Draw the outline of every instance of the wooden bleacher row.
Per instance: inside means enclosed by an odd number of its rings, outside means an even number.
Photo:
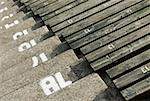
[[[149,35],[150,31],[149,19],[150,19],[150,0],[100,0],[102,1],[96,0],[81,0],[70,3],[71,1],[66,0],[60,4],[56,1],[52,3],[46,0],[45,3],[38,3],[33,6],[34,3],[30,5],[30,3],[24,3],[33,11],[35,15],[38,14],[42,18],[46,25],[49,25],[55,34],[56,35],[60,36],[62,35],[69,44],[71,48],[75,49],[79,48],[91,65],[94,70],[105,69],[106,66],[136,51],[145,46],[149,45],[150,39]],[[122,87],[126,86],[128,79],[132,79],[128,84],[138,80],[141,76],[137,77],[135,72],[134,74],[135,78],[128,78],[129,73],[128,73],[122,77],[126,78],[124,79],[121,77],[117,79],[122,84],[121,88]],[[146,58],[150,53],[148,49],[147,51],[148,53],[144,52],[146,54],[145,57],[145,61],[140,58],[140,60],[135,62],[139,63],[144,62],[149,60],[149,57]],[[123,96],[128,100],[141,93],[141,92],[131,96],[127,96],[123,93]],[[109,71],[112,69],[111,74],[116,74],[121,72],[116,71],[116,67],[114,67],[107,71]],[[124,68],[126,70],[130,70],[130,67],[126,68],[121,65],[117,68]],[[148,73],[144,74],[142,73],[142,77],[150,74]],[[148,91],[150,86],[146,86],[148,88],[142,89]],[[131,73],[140,70],[140,66],[137,70],[131,72]],[[79,2],[75,6],[71,6],[77,2]],[[114,83],[119,89],[118,83]],[[39,4],[40,8],[35,9]],[[132,68],[137,67],[134,64]],[[125,80],[124,83],[119,80]],[[148,64],[147,68],[150,69]],[[109,76],[110,72],[107,72]],[[132,65],[133,62],[129,63]],[[142,80],[138,83],[143,82]],[[126,91],[121,91],[122,93]],[[67,9],[67,7],[71,7]],[[135,83],[135,89],[136,89]],[[143,86],[138,86],[141,87]]]
[[[52,46],[51,45],[58,37],[63,36],[64,38],[71,48],[75,50],[78,49],[83,53],[86,59],[90,64],[94,71],[106,71],[109,76],[125,99],[129,100],[145,92],[149,91],[150,87],[149,78],[149,73],[150,69],[149,64],[149,59],[150,51],[149,53],[150,35],[149,37],[150,29],[149,21],[150,17],[150,0],[62,0],[18,0],[15,4],[19,2],[23,3],[25,6],[21,6],[21,10],[25,8],[29,11],[28,14],[33,13],[35,15],[39,15],[46,25],[50,26],[50,27],[56,36],[53,40],[52,38],[46,40],[44,45],[39,43],[42,41],[40,40],[42,36],[49,31],[44,27],[45,31],[41,33],[38,32],[41,36],[35,38],[36,42],[39,42],[38,47],[47,47],[47,49],[43,48],[39,48],[31,49],[27,52],[23,53],[17,53],[15,49],[10,51],[4,56],[3,60],[8,60],[3,62],[1,72],[5,71],[10,72],[13,74],[18,72],[13,72],[13,70],[8,68],[32,56],[36,53],[36,54],[45,51],[49,59],[51,59],[51,52],[62,42],[56,42],[56,45]],[[125,57],[134,53],[139,50],[144,49],[142,48],[147,47],[146,50],[139,53],[135,56],[123,61],[115,66],[109,67],[109,65],[114,63]],[[26,67],[31,67],[32,63],[30,59],[23,63],[26,65],[22,67],[22,73],[29,69]],[[5,79],[0,82],[2,82],[9,79],[12,76],[8,76],[4,72]],[[25,73],[25,81],[29,79],[30,73]],[[14,88],[12,88],[8,91],[10,92],[23,86],[21,85]],[[34,25],[34,21],[31,17],[25,25],[32,21]],[[15,84],[11,84],[12,80],[11,80],[1,86],[8,84],[13,85]],[[15,70],[18,70],[21,64],[17,66],[14,66]],[[19,81],[22,78],[20,77],[14,79],[14,81]],[[1,89],[3,95],[6,91],[3,89]],[[10,58],[15,58],[15,61],[8,59]],[[11,40],[11,35],[7,35]],[[9,49],[4,49],[3,52],[4,52]],[[15,32],[16,30],[12,29],[14,30],[9,30]],[[90,73],[85,73],[86,76]],[[21,44],[24,41],[20,41]],[[12,46],[10,43],[8,46]],[[24,56],[23,54],[29,54]],[[24,26],[23,29],[27,27]],[[36,33],[38,29],[34,32]],[[19,82],[16,84],[19,85]],[[77,80],[73,80],[74,82]]]
[[[72,49],[67,50],[63,49],[68,47],[63,45],[63,44],[57,36],[50,37],[51,31],[50,33],[46,25],[36,29],[31,28],[37,23],[32,17],[25,20],[23,19],[25,15],[24,12],[18,12],[19,7],[11,5],[14,5],[12,0],[2,0],[0,3],[0,36],[1,34],[0,41],[0,101],[39,101],[37,100],[43,101],[47,100],[48,101],[62,101],[62,99],[66,101],[69,100],[78,100],[78,99],[82,100],[84,99],[89,100],[93,100],[108,88],[105,83],[97,73],[93,73],[91,69],[89,68],[89,64],[82,59],[78,59]],[[44,87],[47,85],[53,85],[45,91]],[[77,99],[74,95],[78,95]],[[96,86],[97,90],[94,90]],[[50,94],[51,96],[45,96]],[[56,93],[52,95],[51,93]]]

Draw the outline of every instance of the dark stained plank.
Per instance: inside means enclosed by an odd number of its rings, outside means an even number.
[[[111,79],[112,78],[113,78],[120,74],[124,73],[124,72],[133,68],[136,66],[140,65],[140,64],[145,62],[146,61],[150,60],[150,55],[149,57],[150,53],[150,50],[148,50],[130,59],[125,61],[126,62],[120,63],[120,64],[116,66],[111,68],[112,69],[107,70],[107,72]]]
[[[37,0],[33,3],[29,4],[30,7],[34,7],[40,4],[41,2],[41,5],[46,6],[49,4],[51,4],[51,2],[59,1],[57,0]],[[38,6],[38,8],[39,8],[39,7]]]
[[[52,12],[58,9],[71,3],[75,1],[76,0],[60,0],[58,1],[53,3],[47,6],[43,7],[43,8],[38,10],[35,12],[33,13],[37,14],[41,14],[43,12],[47,13],[47,14]]]
[[[123,90],[122,92],[121,90],[122,95],[124,96],[126,100],[129,100],[135,97],[136,96],[141,94],[145,92],[150,90],[150,77],[149,77],[145,79],[140,82],[139,82],[128,88]]]
[[[110,55],[107,55],[92,63],[91,64],[91,65],[95,71],[104,67],[122,58],[127,55],[131,54],[133,52],[137,51],[138,49],[142,49],[141,48],[146,46],[150,44],[150,39],[149,35],[146,36],[134,42],[129,44],[118,50],[109,54]]]
[[[90,26],[90,25],[102,20],[103,20],[107,17],[119,12],[127,8],[128,7],[133,5],[141,1],[142,0],[127,0],[123,1],[120,3],[107,9],[103,11],[93,15],[88,18],[81,21],[62,30],[54,34],[59,35],[63,35],[65,37],[74,33],[87,27]]]
[[[42,16],[42,18],[46,22],[49,22],[45,20],[51,19],[53,17],[59,15],[60,16],[61,13],[65,12],[65,13],[68,12],[71,9],[71,10],[74,9],[74,7],[78,6],[78,5],[82,4],[88,1],[88,0],[79,0],[72,3],[59,9],[55,11],[45,15],[45,12],[42,13],[38,15]],[[76,11],[79,11],[76,9]],[[63,16],[61,17],[63,19]],[[89,0],[90,1],[90,0]]]
[[[149,63],[132,71],[114,80],[113,81],[117,87],[117,88],[121,88],[130,84],[144,77],[149,75],[150,73],[150,62]],[[146,69],[149,70],[149,71],[146,72]],[[150,55],[150,51],[149,54],[147,55]],[[129,65],[131,65],[130,63]]]
[[[121,29],[109,34],[108,35],[101,38],[81,48],[81,50],[84,54],[90,53],[88,54],[87,57],[89,60],[90,61],[92,61],[98,58],[100,56],[96,56],[95,58],[95,54],[101,51],[100,48],[103,47],[103,46],[108,44],[116,40],[121,38],[122,37],[132,33],[132,32],[137,30],[142,27],[150,23],[149,21],[150,17],[150,15],[148,15],[148,16],[133,23]],[[135,32],[134,35],[137,35]],[[93,52],[91,53],[88,52],[92,52],[90,51],[93,51]],[[149,28],[149,27],[150,26],[146,27]],[[133,36],[131,35],[130,35],[128,36]],[[143,35],[145,34],[144,32]],[[96,50],[94,49],[98,49]],[[93,50],[94,50],[96,51],[94,51]]]
[[[39,0],[20,0],[20,2],[25,4],[26,6],[34,3],[38,1]]]
[[[30,1],[31,2],[38,1],[36,0],[18,0],[22,3],[26,3]]]
[[[92,8],[93,7],[98,5],[104,2],[109,1],[107,0],[87,0],[89,1],[85,0],[81,0],[80,2],[87,1],[87,2],[81,4],[69,10],[54,17],[44,22],[48,25],[51,26],[55,26],[55,25],[64,21],[72,17],[85,11]]]
[[[35,12],[39,9],[43,9],[43,7],[47,6],[53,3],[59,1],[57,0],[43,0],[41,1],[42,0],[38,1],[37,2],[30,5],[29,5],[32,11]]]
[[[97,39],[114,31],[118,30],[118,29],[123,27],[124,26],[128,25],[128,24],[137,20],[141,18],[146,15],[150,14],[150,7],[148,7],[144,9],[141,10],[142,11],[138,11],[139,10],[139,9],[143,8],[148,5],[150,5],[150,4],[144,2],[143,2],[140,4],[135,6],[135,7],[133,6],[130,8],[122,12],[118,13],[116,14],[118,15],[111,16],[111,17],[100,22],[95,25],[94,25],[90,28],[88,29],[87,27],[87,32],[85,33],[82,32],[84,31],[78,32],[76,33],[71,36],[67,37],[66,39],[69,44],[70,42],[70,46],[75,49],[83,46],[84,45],[85,45]],[[140,6],[144,4],[145,3],[145,5],[146,6]],[[132,13],[134,13],[134,14],[132,15],[130,15]],[[122,19],[123,17],[127,17],[123,19]],[[133,12],[137,11],[136,13]],[[130,16],[128,16],[129,14]],[[108,25],[110,26],[107,26]],[[95,31],[97,32],[94,32]]]
[[[52,27],[53,31],[55,32],[63,28],[71,25],[83,19],[88,17],[101,11],[109,7],[122,1],[123,0],[111,0],[107,2],[100,5],[101,6],[94,7],[94,8],[80,14],[73,17],[72,18],[65,21],[57,25]]]

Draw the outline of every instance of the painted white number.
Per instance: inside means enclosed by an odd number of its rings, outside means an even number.
[[[148,72],[150,72],[150,67],[146,66],[142,67],[141,69],[144,74]]]
[[[39,60],[37,56],[33,56],[35,57],[32,57],[33,64],[32,67],[35,67],[39,65]],[[46,53],[41,53],[39,56],[41,60],[43,63],[47,61],[48,61],[48,59],[46,55],[44,54]]]
[[[27,30],[23,30],[22,32],[18,32],[13,35],[13,39],[16,40],[21,36],[29,34]]]
[[[6,24],[5,27],[7,29],[16,25],[20,23],[18,22],[20,21],[16,20],[14,22],[10,24]]]
[[[13,17],[13,14],[9,14],[8,16],[5,16],[0,20],[3,21],[10,18],[11,17]]]
[[[30,43],[26,42],[22,43],[18,48],[18,51],[21,52],[23,51],[31,48],[37,44],[34,39],[29,42]]]
[[[46,96],[47,95],[48,97],[48,95],[52,95],[51,94],[56,92],[70,85],[71,83],[72,85],[72,81],[68,81],[66,82],[60,72],[57,73],[53,76],[51,76],[47,77],[40,81],[40,83],[39,83],[43,90]]]
[[[4,13],[3,12],[8,10],[8,8],[6,7],[2,9],[0,9],[0,13]]]
[[[0,4],[2,5],[5,4],[4,0],[3,2],[2,0]]]
[[[108,47],[110,50],[114,49],[116,47],[112,44],[109,44]]]

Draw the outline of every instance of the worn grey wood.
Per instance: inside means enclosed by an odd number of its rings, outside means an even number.
[[[31,2],[36,1],[38,0],[20,0],[21,3],[25,3],[30,1]]]
[[[150,77],[147,78],[135,84],[130,87],[125,89],[122,91],[121,92],[123,96],[124,96],[126,100],[129,100],[135,97],[136,96],[141,94],[145,92],[150,90]]]
[[[34,1],[35,2],[28,4],[30,5],[26,5],[26,2],[25,5],[30,7],[30,8],[38,5],[38,4],[46,2],[48,0],[38,0]]]
[[[1,35],[0,40],[0,45],[3,45],[9,42],[11,41],[9,40],[13,40],[13,35],[18,32],[21,32],[26,29],[30,28],[34,25],[35,25],[36,22],[35,21],[33,18],[29,18],[31,19],[28,19],[21,23],[17,24],[12,27],[11,27],[8,29],[7,30],[4,26],[3,29],[4,30],[0,32],[0,37]]]
[[[41,1],[34,3],[31,5],[30,6],[31,10],[34,12],[35,12],[40,9],[43,9],[43,7],[47,6],[58,1],[59,0],[44,0],[46,1]]]
[[[131,54],[133,52],[137,51],[138,49],[142,49],[141,48],[150,44],[150,38],[148,34],[147,36],[136,41],[131,43],[128,45],[127,45],[120,49],[114,52],[110,53],[110,54],[103,57],[96,61],[92,63],[91,64],[91,65],[95,71],[100,69],[108,65],[126,56],[127,55]]]
[[[103,37],[98,40],[94,41],[96,42],[91,43],[88,45],[82,48],[81,49],[81,50],[84,54],[89,53],[90,54],[85,55],[87,56],[85,57],[90,61],[92,61],[96,59],[101,57],[103,54],[100,53],[104,52],[105,54],[108,52],[105,53],[105,50],[100,50],[104,47],[107,46],[108,50],[110,45],[115,49],[116,47],[117,49],[117,45],[121,47],[122,46],[129,43],[130,42],[134,41],[136,38],[139,38],[149,33],[150,30],[145,28],[149,28],[149,25],[146,24],[149,24],[148,20],[150,17],[150,16],[148,16],[144,18],[125,27],[115,32]],[[139,30],[142,33],[140,34],[135,34],[139,32],[132,32],[135,31],[143,26],[145,26],[146,25],[148,26],[144,28]],[[96,49],[98,50],[96,50],[92,52],[91,52],[92,50]],[[120,39],[123,35],[124,37],[121,39]],[[132,36],[133,40],[129,38],[131,38]],[[118,41],[118,43],[116,39],[120,40]],[[121,42],[125,42],[126,43],[121,43]],[[112,51],[111,47],[110,50]],[[94,45],[93,47],[91,46]],[[88,52],[90,52],[92,53],[90,53]],[[135,36],[135,39],[134,38]],[[114,41],[116,42],[113,42]],[[90,49],[91,48],[93,49]]]
[[[141,3],[125,10],[112,16],[107,19],[103,20],[102,21],[97,23],[91,27],[87,28],[86,30],[82,31],[76,33],[71,36],[65,38],[72,48],[76,49],[77,48],[82,47],[82,46],[87,44],[99,38],[112,32],[113,31],[115,31],[122,27],[143,17],[146,15],[150,14],[150,7],[148,7],[144,9],[141,8],[143,8],[149,5],[150,5],[150,2],[149,4],[144,2]],[[139,9],[142,9],[140,12]],[[140,6],[143,5],[145,6]],[[129,15],[132,14],[134,15]],[[88,31],[89,29],[89,33]],[[136,12],[137,11],[139,12]]]
[[[92,8],[93,7],[98,5],[104,2],[109,1],[107,0],[87,0],[89,1],[85,0],[78,1],[83,4],[81,4],[69,10],[54,17],[50,19],[45,21],[45,25],[46,24],[50,26],[54,26],[57,25],[57,24],[62,22],[72,17],[85,11]],[[88,2],[83,3],[82,2],[83,2],[86,1]]]
[[[0,46],[1,51],[0,49],[0,55],[3,54],[11,49],[16,48],[22,44],[24,42],[28,42],[36,37],[41,37],[41,39],[44,35],[48,34],[49,31],[47,27],[46,26],[42,26],[44,27],[41,27],[38,29],[32,31],[31,28],[28,28],[27,30],[28,34],[23,36],[20,36],[17,40],[13,40],[13,38],[10,38],[10,42],[9,42],[6,44]]]
[[[76,0],[62,0],[64,1],[59,0],[59,1],[53,3],[47,6],[42,8],[43,9],[40,9],[33,13],[38,14],[39,14],[43,12],[48,13],[52,12],[60,8],[69,4],[70,3],[74,2]]]
[[[59,72],[63,75],[64,79],[68,81],[69,80],[73,81],[77,80],[76,77],[76,75],[71,72],[71,68],[69,66],[75,62],[77,62],[78,59],[77,58],[72,50],[70,50],[66,52],[57,57],[56,57],[52,60],[48,61],[44,63],[42,64],[44,65],[38,65],[40,66],[35,68],[27,67],[25,68],[31,68],[30,70],[24,73],[21,73],[20,75],[13,77],[13,78],[6,81],[0,84],[1,88],[0,86],[0,97],[4,96],[17,90],[17,89],[21,89],[21,88],[33,83],[34,82],[36,82],[38,85],[37,81],[38,82],[42,79],[50,75],[54,75],[54,74]],[[44,95],[44,92],[40,92],[43,93]],[[71,75],[73,76],[70,76]]]
[[[125,61],[126,62],[120,63],[120,64],[116,66],[111,68],[112,69],[107,70],[108,75],[112,78],[116,77],[116,76],[125,72],[128,70],[129,70],[135,67],[136,66],[137,66],[145,62],[146,61],[150,60],[149,53],[150,55],[150,50],[148,50],[130,59]]]
[[[114,6],[110,7],[107,9],[93,15],[88,18],[81,21],[73,25],[69,26],[66,28],[56,33],[56,35],[63,35],[65,37],[74,33],[87,27],[90,26],[90,25],[102,20],[103,20],[107,17],[112,15],[128,7],[137,3],[141,1],[142,0],[127,0],[123,1],[120,3]]]
[[[40,0],[20,0],[20,2],[26,4],[24,5],[29,5],[34,3]]]
[[[37,41],[37,45],[29,49],[22,51],[24,52],[20,52],[19,53],[18,48],[15,48],[9,51],[8,51],[0,57],[1,62],[0,71],[1,72],[2,72],[8,69],[17,64],[22,62],[28,58],[29,58],[35,55],[35,56],[44,52],[48,52],[49,54],[52,53],[53,50],[61,43],[59,39],[56,37],[52,37],[48,39],[38,43]]]
[[[56,12],[52,12],[48,14],[44,14],[46,13],[44,12],[40,14],[39,14],[46,23],[47,21],[45,20],[51,19],[51,18],[60,14],[64,12],[68,12],[66,11],[72,9],[75,7],[85,2],[87,2],[87,0],[79,0],[77,1],[76,1],[61,8],[57,10],[54,11]],[[77,9],[76,8],[76,10],[77,10]]]
[[[124,37],[119,40],[116,41],[109,44],[105,47],[103,47],[97,50],[96,51],[85,56],[90,63],[91,61],[93,63],[91,65],[92,67],[92,68],[96,69],[100,68],[98,66],[102,67],[100,66],[101,62],[100,63],[101,59],[101,56],[106,56],[108,51],[108,53],[111,52],[113,50],[117,49],[134,41],[140,38],[141,37],[142,37],[149,34],[150,32],[150,26],[147,26],[139,30]],[[99,59],[97,60],[95,62],[94,59]]]
[[[134,82],[135,81],[136,81],[144,77],[149,75],[150,74],[150,63],[146,64],[128,73],[114,80],[113,81],[117,87],[117,88],[121,88],[130,84]],[[144,74],[143,69],[144,68],[146,67],[149,68],[149,70],[146,74],[146,71]],[[147,55],[150,55],[150,51],[149,54]],[[129,65],[131,65],[130,63]]]
[[[34,83],[27,86],[13,93],[3,97],[0,100],[5,100],[3,101],[10,99],[13,101],[27,100],[38,101],[90,101],[94,100],[94,98],[99,94],[104,92],[107,88],[106,84],[103,81],[98,75],[99,74],[92,74],[88,76],[78,81],[77,81],[71,85],[62,90],[51,95],[46,97],[43,93],[39,85],[38,86],[38,82],[34,82]],[[26,92],[30,92],[30,93],[26,93]],[[30,94],[31,92],[33,94]]]
[[[74,24],[79,21],[96,13],[98,13],[98,12],[103,10],[121,1],[122,0],[113,0],[109,1],[100,5],[101,6],[94,7],[94,8],[80,14],[75,16],[70,19],[68,19],[68,20],[61,23],[57,25],[52,27],[53,31],[55,32],[63,28],[71,25]]]

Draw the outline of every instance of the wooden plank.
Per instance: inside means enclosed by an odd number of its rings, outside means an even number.
[[[18,0],[22,3],[26,3],[31,2],[36,2],[38,0]]]
[[[92,61],[98,57],[100,56],[94,57],[95,56],[94,54],[98,52],[99,52],[100,48],[116,40],[116,39],[120,39],[122,37],[132,33],[134,31],[135,31],[143,26],[144,26],[150,23],[148,19],[150,19],[150,15],[148,15],[148,16],[133,23],[129,25],[124,27],[121,29],[109,34],[108,35],[101,38],[91,43],[90,43],[87,45],[81,48],[81,50],[83,53],[84,54],[88,54],[87,57],[87,58],[89,57],[89,61]],[[89,56],[93,56],[93,59],[92,57],[90,58]],[[93,51],[92,53],[88,53],[92,51]],[[137,24],[140,23],[142,24]]]
[[[145,7],[139,6],[138,8],[130,10],[135,6],[132,6],[132,7],[125,10],[121,12],[109,17],[108,19],[104,19],[104,20],[97,23],[92,26],[89,27],[84,30],[82,30],[72,35],[65,38],[66,39],[68,43],[73,43],[77,41],[78,42],[79,40],[79,43],[81,39],[82,40],[82,44],[76,47],[81,47],[82,45],[83,43],[83,45],[88,43],[89,42],[93,41],[91,40],[94,39],[92,40],[99,38],[97,37],[101,37],[106,34],[104,33],[99,34],[98,32],[101,31],[102,29],[102,31],[114,26],[115,26],[114,30],[117,30],[120,26],[120,28],[126,24],[126,23],[134,21],[134,19],[135,21],[138,15],[140,19],[141,17],[146,15],[149,14],[149,7],[137,12],[135,11],[140,10],[138,9]],[[108,26],[107,26],[108,24],[112,24]],[[135,17],[135,19],[133,18],[131,17]],[[134,12],[135,14],[132,14]],[[119,24],[119,26],[116,25]],[[107,30],[108,32],[110,31],[108,30]],[[138,6],[137,4],[136,6]],[[131,12],[129,11],[133,11]],[[131,13],[132,15],[130,15]],[[95,32],[96,30],[97,32]],[[127,22],[126,21],[127,19]]]
[[[124,37],[118,40],[115,40],[117,41],[111,43],[106,46],[99,49],[85,56],[88,61],[93,63],[90,65],[94,68],[99,68],[97,67],[101,64],[100,61],[103,55],[104,56],[109,55],[109,53],[115,51],[117,49],[121,48],[121,47],[130,43],[144,36],[149,34],[150,32],[150,25],[148,26],[147,26],[139,30]],[[95,60],[97,61],[94,61]]]
[[[85,0],[81,0],[79,1],[83,4],[81,4],[69,10],[54,17],[50,19],[45,21],[45,25],[46,24],[50,26],[54,26],[57,25],[57,24],[62,22],[72,17],[85,11],[92,8],[93,7],[99,5],[104,2],[109,1],[107,0],[87,0],[89,1]],[[86,2],[84,3],[81,2]]]
[[[47,14],[52,12],[56,10],[69,4],[75,1],[76,0],[62,0],[64,1],[60,0],[56,2],[44,7],[45,8],[40,9],[33,13],[38,14],[40,14],[44,12],[47,13]]]
[[[122,12],[115,14],[117,15],[112,16],[109,18],[97,23],[98,24],[94,25],[93,26],[86,29],[87,31],[86,33],[82,31],[76,33],[71,36],[65,38],[72,48],[75,49],[83,46],[84,45],[85,45],[101,37],[119,29],[123,27],[124,26],[128,25],[128,24],[137,20],[141,18],[146,15],[150,14],[150,7],[148,7],[140,11],[138,10],[145,7],[150,4],[146,3],[145,2],[145,6],[140,6],[144,3],[143,2],[140,4],[135,6],[135,9],[133,5],[132,7],[127,9]],[[132,13],[133,15],[130,15]],[[128,16],[129,14],[130,16]],[[136,12],[137,11],[139,12]],[[124,18],[125,17],[127,18]],[[107,26],[108,25],[110,26]]]
[[[124,96],[126,100],[129,100],[135,97],[136,96],[137,96],[145,92],[150,90],[150,77],[149,77],[145,79],[140,82],[137,83],[128,88],[125,89],[121,91],[122,95]]]
[[[22,3],[25,3],[31,1],[29,2],[36,1],[38,0],[18,0]]]
[[[20,1],[22,2],[27,6],[34,3],[38,1],[39,0],[24,0],[26,1],[22,0]]]
[[[149,53],[150,55],[150,50],[147,50],[147,51],[140,54],[130,59],[125,61],[126,62],[120,63],[120,64],[116,66],[111,68],[112,69],[107,70],[107,72],[110,77],[111,78],[117,77],[116,76],[121,74],[127,71],[128,70],[129,70],[135,67],[136,66],[137,66],[145,62],[146,61],[150,60]]]
[[[112,0],[110,1],[109,1],[106,3],[99,5],[101,6],[94,7],[94,8],[82,13],[79,15],[77,15],[68,20],[61,23],[53,27],[53,30],[54,32],[59,30],[70,25],[75,23],[91,15],[95,14],[95,13],[105,9],[110,6],[121,1],[122,0]],[[78,9],[77,7],[76,9]],[[60,12],[59,10],[58,12]]]
[[[67,9],[68,10],[83,3],[88,1],[86,0],[80,0],[76,1],[70,4],[59,9],[54,12],[48,13],[50,14],[45,14],[44,12],[38,15],[42,16],[42,19],[45,21],[51,18],[60,14],[61,14],[61,13],[66,11],[67,13]]]
[[[117,87],[117,88],[121,88],[130,84],[144,77],[149,75],[150,73],[150,61],[147,65],[146,63],[145,65],[138,68],[120,77],[114,80],[113,81]],[[149,54],[146,55],[150,55],[150,51],[149,49]],[[128,64],[131,65],[133,64]],[[147,73],[146,71],[147,69]]]
[[[94,7],[94,8],[80,14],[75,16],[70,19],[68,19],[68,20],[61,23],[57,25],[52,27],[53,31],[55,32],[63,28],[71,25],[81,20],[94,14],[99,12],[100,11],[101,11],[119,2],[123,0],[111,0],[105,3],[100,5],[101,6]]]
[[[32,3],[29,5],[27,5],[31,8],[36,6],[40,4],[40,2],[43,6],[44,4],[42,3],[45,3],[45,7],[46,5],[47,4],[51,1],[47,0],[37,0],[36,2]],[[51,0],[52,2],[57,0]]]
[[[36,0],[20,0],[20,2],[24,4],[22,7],[24,6],[25,8],[25,5],[28,9],[30,7],[27,5],[30,5],[38,1]]]
[[[53,3],[59,1],[57,0],[45,0],[47,1],[42,1],[34,3],[31,5],[30,6],[31,10],[34,12],[35,12],[39,9],[43,9],[43,7],[47,6]]]
[[[14,2],[21,1],[19,2],[23,3],[30,1],[33,1],[31,0],[18,0]]]
[[[127,8],[128,7],[133,5],[141,1],[142,0],[127,0],[123,1],[120,3],[114,6],[110,7],[107,9],[93,15],[89,17],[88,18],[81,21],[73,25],[71,25],[64,29],[54,34],[59,35],[63,35],[65,37],[74,33],[87,27],[90,26],[90,25],[102,20],[103,20],[107,17],[119,12]]]
[[[138,49],[142,49],[141,48],[150,44],[150,38],[148,34],[147,36],[136,41],[128,45],[127,45],[120,49],[111,53],[110,54],[105,56],[101,58],[95,62],[91,63],[91,65],[95,71],[102,68],[105,69],[102,67],[104,67],[122,58],[126,56],[127,55],[131,54],[133,52],[137,51]]]

